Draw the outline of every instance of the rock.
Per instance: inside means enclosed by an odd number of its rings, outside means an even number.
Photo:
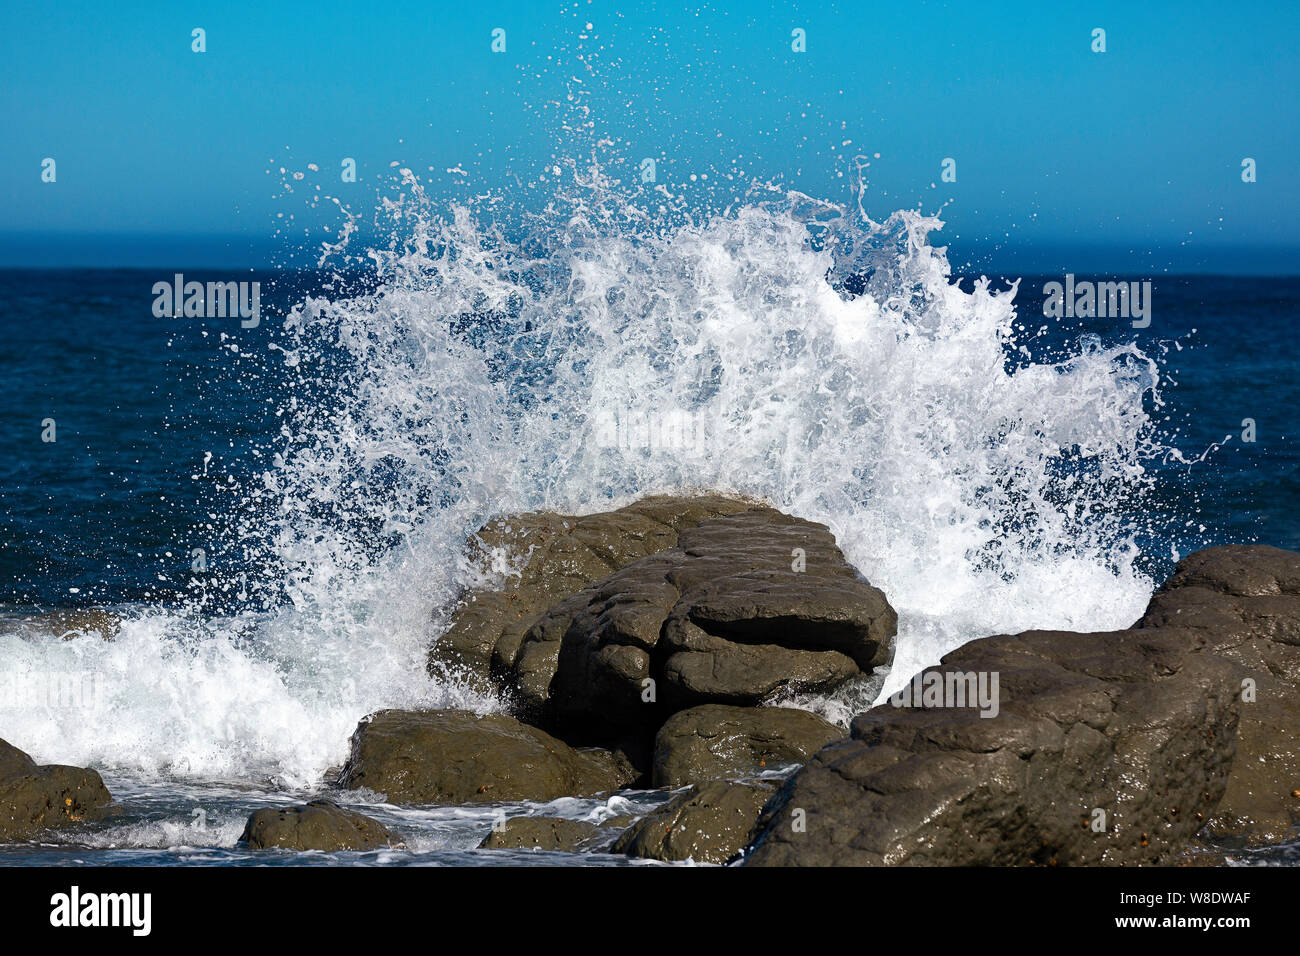
[[[812,713],[785,707],[742,708],[719,705],[704,705],[675,713],[656,734],[652,783],[656,787],[677,787],[714,779],[733,779],[792,764],[802,764],[825,744],[846,736],[842,729]]]
[[[640,818],[636,814],[624,814],[607,819],[599,825],[595,834],[578,848],[586,852],[611,852],[613,843],[632,825]]]
[[[1206,637],[1208,651],[1231,663],[1238,687],[1244,690],[1237,736],[1237,752],[1222,801],[1209,820],[1209,828],[1217,834],[1245,837],[1251,843],[1276,843],[1292,835],[1300,820],[1300,659],[1300,554],[1263,546],[1224,546],[1201,550],[1185,558],[1153,598],[1139,626],[1143,628],[1178,626],[1195,629]]]
[[[595,823],[559,818],[516,817],[493,829],[478,846],[482,849],[533,849],[559,851],[576,851],[599,832],[599,828]]]
[[[479,845],[479,849],[524,849],[566,852],[601,852],[606,850],[636,818],[628,814],[611,818],[601,824],[555,817],[514,817],[492,830]]]
[[[121,630],[121,620],[116,614],[99,608],[78,608],[25,616],[20,622],[20,631],[26,631],[36,636],[52,636],[67,641],[80,637],[93,635],[107,641],[113,640]]]
[[[578,752],[598,766],[605,775],[616,781],[619,788],[639,786],[650,778],[648,770],[650,759],[649,748],[638,746],[634,741],[619,741],[610,749],[599,747],[579,747]]]
[[[997,716],[982,717],[978,707],[878,706],[853,720],[850,739],[829,744],[789,781],[765,811],[745,862],[756,865],[980,865],[1157,863],[1177,852],[1202,824],[1222,796],[1233,757],[1239,705],[1231,666],[1205,651],[1206,637],[1194,629],[1157,628],[1103,633],[1032,632],[974,640],[923,673],[998,675]]]
[[[543,732],[503,714],[478,715],[458,710],[407,711],[385,710],[362,720],[352,738],[351,752],[340,776],[340,786],[346,789],[366,788],[386,795],[391,802],[402,804],[491,802],[525,800],[547,801],[566,796],[582,796],[615,790],[627,783],[629,771],[607,753],[577,750]]]
[[[711,781],[691,788],[632,825],[613,845],[611,852],[664,861],[692,861],[722,864],[732,859],[746,846],[764,805],[777,790],[777,784],[768,781],[740,782]]]
[[[663,666],[665,689],[671,692],[670,703],[682,705],[711,700],[754,706],[770,698],[779,690],[790,688],[806,691],[828,691],[861,673],[851,659],[836,651],[812,651],[789,649],[776,644],[752,645],[734,642],[708,633],[686,621],[664,641],[668,657]]]
[[[504,660],[528,718],[577,734],[596,725],[606,733],[652,733],[672,712],[705,703],[756,705],[787,689],[825,691],[891,660],[897,617],[882,593],[864,580],[845,560],[826,527],[794,518],[769,508],[759,507],[703,521],[679,533],[677,546],[639,560],[553,606],[529,628],[514,660]]]
[[[647,498],[615,511],[582,516],[534,513],[501,517],[488,522],[470,542],[470,563],[487,574],[499,566],[516,569],[500,590],[480,589],[466,593],[447,630],[435,641],[430,653],[430,669],[435,672],[446,670],[480,685],[489,683],[516,657],[525,632],[556,602],[640,558],[676,546],[679,533],[704,519],[754,508],[754,503],[719,496],[679,497],[661,496]]]
[[[280,848],[304,851],[311,850],[332,851],[351,850],[365,851],[387,847],[402,847],[402,843],[381,823],[360,813],[345,809],[330,801],[318,799],[303,806],[258,810],[250,816],[241,838],[252,849]]]
[[[0,739],[0,841],[5,842],[26,839],[43,829],[101,818],[113,799],[95,770],[58,765],[38,765],[24,752]]]

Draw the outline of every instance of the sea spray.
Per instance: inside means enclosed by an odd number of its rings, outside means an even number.
[[[360,292],[313,295],[292,311],[266,363],[285,382],[281,433],[248,463],[240,495],[217,516],[244,551],[250,610],[216,616],[134,607],[115,641],[6,641],[5,671],[93,670],[109,676],[94,718],[58,707],[5,712],[5,732],[40,758],[204,779],[256,779],[307,787],[342,760],[356,719],[382,706],[502,707],[501,701],[426,676],[424,654],[460,591],[480,573],[462,560],[463,539],[490,515],[537,509],[590,513],[651,493],[709,490],[752,495],[830,527],[847,555],[901,612],[894,673],[827,699],[793,701],[844,720],[969,638],[1037,626],[1081,630],[1127,626],[1140,612],[1152,585],[1136,568],[1150,458],[1158,451],[1148,407],[1157,400],[1157,367],[1133,346],[1084,342],[1072,355],[1038,359],[1016,321],[1015,290],[953,280],[944,252],[928,241],[941,222],[911,210],[880,220],[793,192],[762,186],[727,210],[663,216],[593,163],[568,165],[555,200],[507,225],[486,200],[439,208],[407,170],[380,215],[392,239],[366,246],[349,226],[326,255],[341,288],[364,269]],[[650,422],[667,411],[690,418],[707,438],[684,444],[601,440],[610,416]]]

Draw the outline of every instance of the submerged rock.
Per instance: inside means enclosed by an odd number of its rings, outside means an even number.
[[[566,796],[586,796],[617,789],[633,779],[636,772],[607,752],[575,749],[548,734],[503,714],[477,715],[471,712],[452,710],[410,711],[386,710],[362,720],[352,738],[350,755],[339,778],[343,789],[364,788],[385,794],[391,802],[403,804],[491,802],[525,800],[547,801]]]
[[[1177,851],[1197,831],[1222,797],[1233,755],[1239,704],[1231,666],[1205,651],[1204,637],[1194,630],[1167,628],[1103,633],[1035,632],[977,640],[962,647],[925,673],[999,675],[996,717],[974,706],[900,707],[885,703],[854,719],[850,739],[829,744],[790,780],[765,812],[745,863],[757,865],[981,865],[1158,863]]]
[[[764,805],[777,790],[777,784],[769,781],[737,782],[712,781],[691,788],[635,823],[614,843],[611,852],[664,861],[691,861],[720,864],[731,860],[746,846]]]
[[[331,801],[319,800],[304,805],[279,809],[268,808],[256,811],[250,817],[241,838],[252,849],[282,848],[303,851],[371,850],[386,847],[402,847],[402,843],[381,823],[360,813],[342,808]]]
[[[561,818],[515,817],[493,829],[479,845],[479,849],[532,849],[558,851],[577,851],[589,840],[595,837],[600,828],[594,823]]]
[[[118,615],[100,608],[78,608],[30,615],[20,619],[20,628],[37,636],[52,636],[67,641],[80,637],[93,635],[110,642],[120,633],[122,621]]]
[[[783,707],[744,708],[719,705],[704,705],[676,713],[662,726],[656,735],[652,784],[657,787],[678,787],[707,780],[737,778],[792,764],[802,764],[825,744],[846,736],[842,729],[812,713]]]
[[[1244,837],[1251,842],[1281,842],[1300,826],[1300,554],[1266,546],[1225,546],[1201,550],[1187,557],[1153,597],[1139,628],[1185,627],[1204,635],[1207,651],[1229,662],[1241,697],[1237,749],[1222,800],[1207,822],[1215,833]]]
[[[595,852],[606,850],[633,820],[632,816],[619,816],[598,824],[592,822],[550,817],[515,817],[494,828],[480,844],[479,849],[527,849],[570,852]]]
[[[60,765],[37,765],[29,755],[0,739],[0,841],[24,840],[42,830],[101,818],[113,799],[95,770]]]
[[[676,546],[634,562],[550,608],[525,633],[517,655],[501,660],[530,716],[579,733],[597,726],[606,734],[653,732],[670,713],[700,704],[755,705],[784,690],[825,691],[891,660],[897,617],[883,595],[848,565],[828,529],[764,507],[704,520],[680,533]]]

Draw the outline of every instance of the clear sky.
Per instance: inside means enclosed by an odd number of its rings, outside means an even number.
[[[333,193],[358,209],[372,207],[397,161],[429,175],[438,193],[505,191],[530,180],[566,145],[555,108],[580,75],[603,126],[635,155],[659,157],[662,180],[725,167],[844,202],[853,154],[873,154],[869,204],[875,213],[902,207],[944,208],[944,240],[954,246],[999,243],[1012,251],[1072,245],[1191,251],[1202,258],[1291,260],[1300,243],[1300,2],[845,2],[837,3],[387,2],[124,2],[5,4],[0,32],[0,264],[222,264],[263,257],[300,201],[282,192],[278,168],[317,164]],[[337,173],[344,156],[357,160],[358,183],[342,183]],[[193,28],[206,30],[206,53],[191,51]],[[956,182],[941,181],[943,159],[956,159]],[[1242,160],[1257,163],[1257,182],[1242,183]],[[492,30],[506,30],[506,52],[492,52]],[[42,182],[42,160],[56,160],[56,182]],[[1092,52],[1094,28],[1106,30],[1106,52]],[[794,29],[806,31],[806,53],[791,49]]]

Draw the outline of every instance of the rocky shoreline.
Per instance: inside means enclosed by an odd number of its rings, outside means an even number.
[[[1218,546],[1185,557],[1132,628],[1102,634],[1036,631],[972,640],[917,677],[912,692],[860,713],[847,731],[803,710],[775,705],[791,694],[819,694],[863,682],[892,661],[897,617],[886,596],[848,563],[828,529],[748,500],[710,496],[649,498],[613,512],[583,516],[515,515],[492,520],[469,543],[471,560],[485,570],[510,568],[500,587],[467,593],[428,654],[430,674],[493,690],[510,703],[512,714],[384,710],[362,719],[328,800],[252,814],[241,840],[249,849],[354,850],[401,847],[401,840],[378,822],[340,805],[377,793],[396,805],[479,805],[658,789],[671,798],[652,811],[596,823],[549,816],[502,819],[480,847],[621,854],[653,860],[766,865],[1022,865],[1157,864],[1177,861],[1208,836],[1261,845],[1295,837],[1300,809],[1300,554],[1263,546]],[[95,770],[37,765],[26,754],[0,741],[0,842],[25,841],[47,828],[77,826],[112,812],[112,800]]]

